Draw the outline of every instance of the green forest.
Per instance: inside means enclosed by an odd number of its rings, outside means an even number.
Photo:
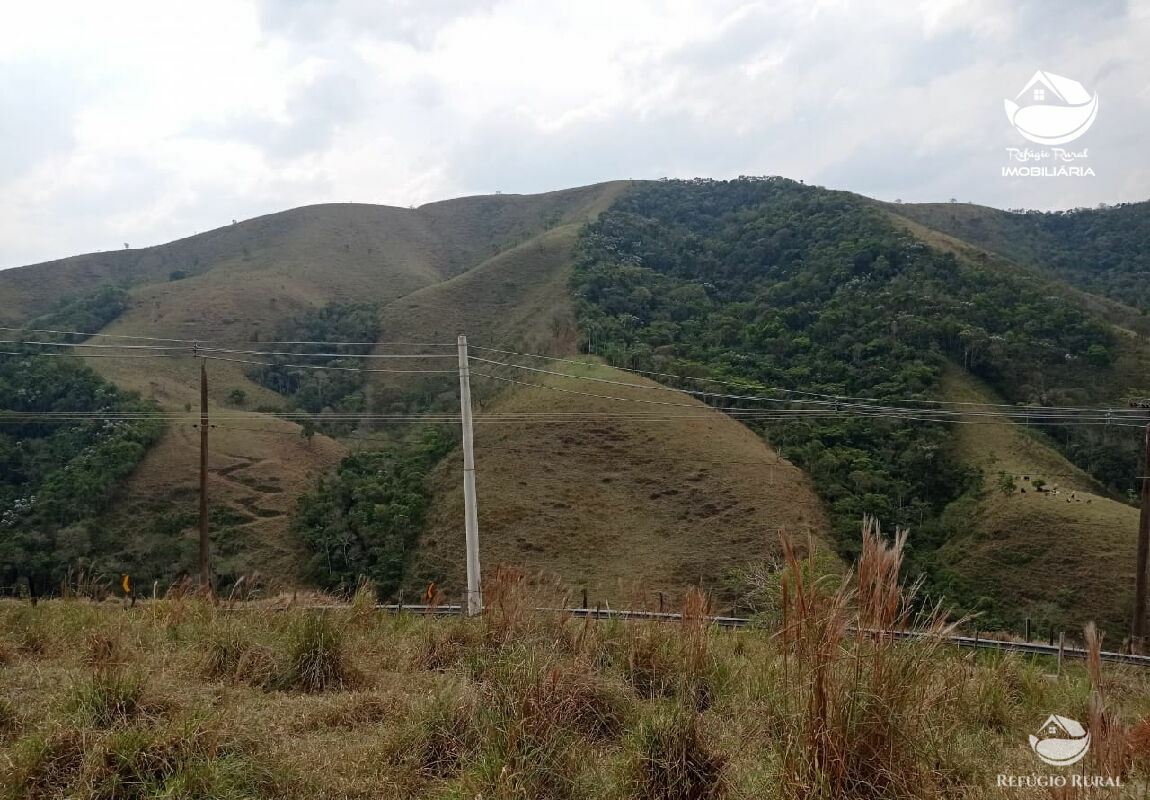
[[[93,293],[64,301],[50,312],[30,321],[27,327],[31,329],[64,329],[72,331],[99,331],[118,317],[127,309],[129,301],[128,292],[123,288],[111,285],[105,285]],[[37,337],[52,341],[80,341],[85,337],[66,334],[47,334]]]
[[[247,375],[256,382],[288,398],[294,408],[315,415],[329,409],[339,412],[357,412],[365,409],[363,364],[361,359],[342,357],[369,353],[378,337],[379,325],[376,309],[372,304],[348,303],[332,303],[319,308],[308,309],[282,322],[276,329],[275,339],[286,344],[277,344],[275,350],[281,354],[262,357],[265,363],[251,367]]]
[[[736,394],[752,393],[799,405],[804,393],[905,402],[938,399],[940,373],[948,363],[970,370],[1012,403],[1047,404],[1062,399],[1047,386],[1092,386],[1109,370],[1114,346],[1108,326],[1047,289],[1039,279],[983,269],[931,248],[891,224],[882,212],[856,195],[807,186],[781,178],[742,178],[730,181],[665,181],[645,185],[623,196],[582,234],[573,282],[584,346],[620,367],[733,381]],[[948,534],[938,519],[947,505],[990,480],[959,465],[951,452],[951,430],[943,423],[842,416],[768,423],[760,429],[782,453],[808,471],[828,508],[841,553],[853,557],[858,519],[873,513],[887,525],[910,524],[914,554],[923,558]],[[1136,473],[1136,456],[1117,443],[1109,456],[1085,465],[1116,492],[1125,490]],[[687,380],[680,388],[716,392],[715,385]],[[1074,456],[1077,440],[1063,437],[1057,443]]]
[[[362,450],[344,458],[333,476],[322,480],[315,491],[300,497],[294,527],[310,553],[304,572],[310,580],[325,588],[344,591],[353,590],[361,578],[370,581],[379,597],[390,597],[400,586],[405,568],[415,546],[429,498],[427,476],[437,463],[456,446],[456,438],[440,427],[426,427],[420,434],[382,449]]]
[[[69,571],[100,569],[101,533],[94,520],[114,501],[119,484],[133,471],[162,431],[162,422],[132,416],[153,413],[155,406],[109,384],[74,358],[24,354],[0,355],[0,528],[0,579],[6,587],[26,579],[34,592],[53,590]],[[63,411],[70,412],[68,420],[56,422],[44,417]],[[91,421],[74,420],[75,412],[98,415]]]
[[[1150,309],[1150,201],[1090,209],[1044,212],[1037,211],[1011,212],[988,208],[933,204],[897,206],[898,213],[1026,264],[1037,266],[1086,291],[1115,299],[1145,312]]]

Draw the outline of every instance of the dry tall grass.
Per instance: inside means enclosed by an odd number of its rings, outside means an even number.
[[[892,542],[885,543],[876,520],[865,519],[857,582],[847,579],[831,589],[811,579],[813,564],[803,565],[789,542],[785,545],[786,571],[783,582],[783,679],[791,725],[784,760],[784,780],[795,792],[810,797],[881,797],[910,796],[944,789],[945,777],[931,767],[945,751],[954,726],[937,708],[953,701],[957,688],[936,680],[939,651],[945,646],[940,636],[953,628],[940,608],[925,612],[915,610],[915,587],[904,588],[899,579],[907,532],[898,529]],[[911,644],[898,641],[891,633],[911,627],[927,636]]]
[[[1051,711],[1087,721],[1096,743],[1082,769],[1119,776],[1130,787],[1150,779],[1150,723],[1145,719],[1150,676],[1100,663],[1097,635],[1087,632],[1095,656],[1088,665],[1068,664],[1057,678],[1044,660],[959,652],[932,636],[949,628],[940,610],[918,608],[913,588],[899,585],[905,533],[886,541],[868,520],[857,575],[820,575],[812,552],[800,558],[790,546],[779,579],[761,583],[778,590],[778,622],[759,629],[723,631],[708,623],[706,594],[688,593],[681,623],[590,621],[533,609],[563,605],[556,583],[518,570],[494,570],[485,588],[489,611],[477,620],[377,613],[368,598],[321,610],[237,601],[232,609],[189,594],[124,606],[76,599],[41,601],[37,608],[0,602],[0,649],[9,655],[0,672],[0,798],[212,797],[217,798],[589,798],[689,800],[696,798],[1000,798],[1045,795],[996,788],[995,773],[1033,772],[1038,766],[1026,738]],[[928,634],[912,642],[893,636],[902,629]]]

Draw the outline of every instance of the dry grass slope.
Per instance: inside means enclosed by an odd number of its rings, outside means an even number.
[[[85,293],[108,281],[131,285],[130,308],[102,333],[206,339],[253,347],[272,336],[278,322],[305,308],[335,301],[374,301],[384,306],[425,287],[436,286],[439,306],[425,314],[418,302],[383,312],[385,337],[401,329],[401,339],[456,335],[432,322],[450,320],[494,339],[521,332],[521,341],[540,344],[549,337],[556,315],[570,325],[566,304],[566,272],[577,226],[607,206],[626,184],[614,183],[531,196],[511,195],[465,198],[409,209],[353,204],[311,206],[251,220],[146,250],[94,254],[0,272],[0,321],[26,319],[49,309],[62,298]],[[226,560],[229,573],[257,571],[274,579],[292,580],[300,553],[288,526],[296,498],[347,451],[344,446],[320,436],[305,442],[294,424],[229,406],[228,394],[238,388],[246,394],[245,409],[282,405],[282,398],[246,378],[240,363],[209,362],[210,394],[214,416],[226,412],[243,418],[217,422],[212,432],[211,498],[232,521],[238,554]],[[190,420],[174,424],[126,487],[107,525],[137,541],[140,561],[160,559],[148,509],[164,508],[168,516],[185,517],[194,510],[198,439]],[[118,385],[139,392],[172,412],[198,406],[198,365],[187,359],[93,359],[88,363]],[[188,277],[170,280],[175,269]]]
[[[1027,431],[1025,427],[1002,419],[1001,423],[958,426],[958,447],[961,460],[984,471],[987,489],[973,511],[973,527],[943,547],[941,559],[971,594],[998,598],[1001,604],[1037,619],[1053,619],[1076,628],[1093,617],[1109,633],[1107,646],[1117,646],[1125,632],[1132,607],[1133,569],[1139,510],[1105,496],[1094,481],[1059,454],[1042,436]],[[995,402],[992,392],[956,368],[945,376],[944,390],[948,399],[967,402]],[[1006,495],[995,486],[999,471],[1017,475],[1015,492]],[[1036,490],[1036,481],[1045,481],[1045,493]]]
[[[632,389],[527,373],[515,377],[542,386],[518,389],[498,398],[481,411],[509,414],[536,412],[589,415],[569,422],[548,421],[479,425],[475,434],[481,551],[484,564],[514,563],[559,574],[568,584],[587,588],[591,599],[619,605],[638,601],[649,604],[655,591],[677,599],[689,585],[704,585],[728,605],[736,596],[723,585],[733,569],[780,556],[780,532],[804,542],[809,534],[823,552],[833,552],[823,539],[827,521],[805,475],[737,421],[677,393]],[[463,559],[463,514],[458,451],[443,463],[434,478],[434,502],[411,575],[412,588],[433,576],[458,597]],[[606,367],[562,365],[564,371],[652,386],[657,384]],[[570,394],[562,390],[686,404],[687,408],[636,404]],[[621,413],[655,413],[663,422],[593,416]]]

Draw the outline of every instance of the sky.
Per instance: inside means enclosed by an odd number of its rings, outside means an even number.
[[[0,26],[0,269],[92,251],[158,244],[259,215],[313,203],[350,201],[408,206],[469,194],[540,192],[614,179],[779,175],[889,200],[974,202],[1004,208],[1057,209],[1150,199],[1150,158],[1145,147],[1150,113],[1150,1],[989,0],[700,2],[425,0],[241,0],[65,2],[41,0],[5,7]],[[1100,99],[1097,119],[1070,148],[1093,176],[1003,177],[1010,147],[1040,149],[1014,129],[1003,108],[1039,69],[1075,79]]]

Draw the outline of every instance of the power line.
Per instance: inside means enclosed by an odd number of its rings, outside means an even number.
[[[29,333],[46,333],[89,337],[120,338],[136,340],[179,342],[193,343],[195,340],[178,339],[170,338],[116,334],[93,333],[61,330],[20,328],[0,326],[0,331],[5,331]]]
[[[1014,404],[967,401],[956,401],[914,398],[886,399],[822,393],[779,387],[758,387],[750,385],[754,381],[736,381],[634,369],[597,362],[479,346],[474,346],[476,350],[572,364],[585,367],[606,366],[613,369],[634,374],[670,378],[683,381],[696,381],[770,392],[778,392],[819,398],[826,402],[845,401],[868,403],[884,403],[895,402],[937,405],[971,406],[985,408],[1002,408],[1020,411],[1029,408],[1048,410],[1093,410],[1089,407],[1071,406],[1022,406]],[[1122,412],[1133,411],[1129,409],[1113,409]],[[760,398],[766,400],[777,400],[777,398]]]
[[[301,369],[347,371],[362,373],[417,374],[457,374],[457,370],[453,369],[435,370],[414,370],[349,367],[330,365],[282,364],[244,359],[227,358],[220,356],[203,356],[204,359],[225,362]]]
[[[149,353],[145,354],[123,353],[69,353],[47,352],[9,351],[0,351],[0,355],[35,357],[92,358],[181,358],[190,355],[185,353]]]
[[[8,331],[20,333],[56,333],[65,336],[81,336],[86,338],[127,339],[150,341],[169,341],[189,345],[217,345],[238,343],[239,339],[183,339],[149,336],[133,336],[127,333],[95,333],[84,331],[64,331],[47,328],[11,328],[0,324],[0,331]],[[456,345],[447,341],[324,341],[269,340],[258,343],[265,345],[328,345],[338,347],[452,347]]]
[[[0,344],[23,345],[30,345],[65,348],[107,349],[130,350],[173,351],[183,351],[189,348],[181,346],[110,344],[70,343],[22,340],[0,340]]]
[[[845,404],[835,411],[823,406],[817,409],[785,409],[759,410],[730,407],[712,407],[734,417],[767,420],[778,420],[800,418],[830,418],[846,416],[928,422],[944,422],[954,424],[975,424],[975,420],[958,418],[963,417],[985,417],[981,424],[1007,424],[1011,415],[985,412],[930,411],[923,409],[901,409],[893,407],[870,407]],[[691,408],[699,408],[691,404],[641,399],[591,393],[509,378],[475,371],[477,376],[518,385],[598,399],[652,405]],[[1111,417],[1059,413],[1042,415],[1027,413],[1027,418],[1048,420],[1051,424],[1072,425],[1109,425],[1119,427],[1145,427],[1113,421]]]

